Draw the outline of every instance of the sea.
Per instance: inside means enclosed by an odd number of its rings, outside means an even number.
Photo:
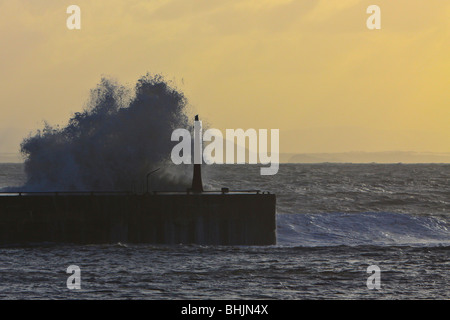
[[[0,299],[123,299],[168,300],[172,299],[207,300],[318,300],[367,299],[410,300],[415,299],[450,300],[450,164],[348,164],[322,163],[318,164],[281,164],[278,173],[272,176],[260,175],[260,165],[221,165],[205,166],[202,171],[205,189],[215,190],[228,186],[231,190],[258,189],[276,194],[277,244],[269,246],[244,246],[162,245],[117,243],[108,245],[79,245],[44,243],[0,248]],[[22,163],[2,163],[0,167],[0,187],[21,186],[26,180]],[[80,270],[80,290],[69,290],[67,267],[75,264]]]

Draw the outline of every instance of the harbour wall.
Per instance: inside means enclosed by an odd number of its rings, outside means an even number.
[[[135,194],[83,193],[16,194],[0,195],[0,245],[46,242],[84,244],[119,243],[184,244],[222,245],[276,245],[276,196],[273,194],[259,193],[223,193],[211,194],[205,193],[197,194],[179,193],[155,194],[151,193],[139,195]]]

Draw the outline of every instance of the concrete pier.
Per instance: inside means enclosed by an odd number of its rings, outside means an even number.
[[[274,194],[255,192],[211,192],[198,194],[192,193],[151,193],[139,195],[135,194],[101,193],[44,193],[0,194],[0,245],[47,242],[86,244],[111,243],[194,244],[215,245],[276,245],[276,198]]]

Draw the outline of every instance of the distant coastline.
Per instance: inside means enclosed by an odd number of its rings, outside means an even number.
[[[331,153],[286,153],[280,154],[280,163],[321,163],[325,162],[336,163],[450,163],[450,153],[441,153],[409,152],[388,151],[384,152],[353,152]]]
[[[331,163],[443,163],[450,164],[450,152],[448,153],[403,152],[393,151],[388,151],[384,152],[353,152],[331,153],[280,153],[280,163],[322,163],[326,162]],[[21,155],[17,153],[0,153],[0,163],[22,163],[23,159]]]
[[[18,153],[4,153],[0,152],[0,163],[22,163],[23,161],[23,160],[22,156]]]

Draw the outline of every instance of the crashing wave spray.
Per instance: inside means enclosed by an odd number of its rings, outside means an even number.
[[[183,94],[172,87],[160,75],[152,76],[148,74],[137,81],[135,92],[111,80],[103,78],[98,86],[91,91],[91,96],[83,112],[75,113],[64,128],[55,127],[45,124],[44,129],[24,139],[21,145],[21,151],[25,159],[25,172],[28,180],[22,189],[28,191],[53,191],[57,190],[68,191],[105,190],[128,191],[143,183],[147,173],[158,167],[163,168],[151,176],[151,188],[160,188],[185,189],[189,184],[189,178],[182,173],[173,173],[174,168],[167,169],[170,165],[170,153],[173,146],[170,138],[174,128],[190,127],[187,114],[187,100]]]

